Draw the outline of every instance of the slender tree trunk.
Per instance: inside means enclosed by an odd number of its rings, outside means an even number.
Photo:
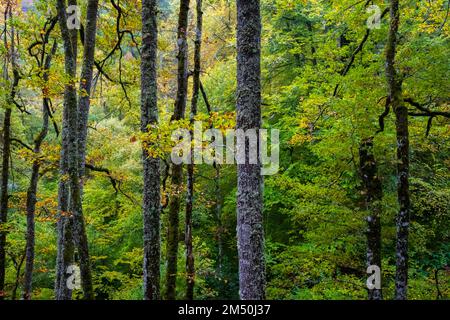
[[[78,119],[77,128],[79,137],[77,142],[78,162],[78,172],[80,184],[79,188],[80,196],[80,203],[79,210],[73,212],[77,214],[74,217],[75,238],[80,259],[80,273],[85,299],[94,299],[91,267],[90,263],[88,243],[82,209],[83,183],[85,172],[86,147],[88,128],[88,121],[90,106],[91,90],[93,78],[94,57],[96,42],[97,19],[98,9],[98,0],[90,0],[87,5],[86,26],[84,36],[84,47],[82,67],[80,83],[80,93],[78,101]]]
[[[144,146],[143,151],[144,184],[143,197],[144,241],[143,279],[144,293],[144,300],[156,300],[160,299],[160,215],[161,207],[160,203],[161,199],[160,190],[160,159],[156,158],[150,157]],[[157,12],[158,8],[156,0],[143,0],[142,7],[142,31],[143,37],[141,55],[141,132],[148,132],[150,125],[158,124],[157,83],[157,42],[158,38],[157,19]]]
[[[86,20],[86,26],[84,34],[84,52],[80,83],[80,95],[78,100],[79,120],[79,169],[80,179],[83,179],[85,172],[86,149],[88,129],[88,122],[90,107],[91,89],[93,80],[94,56],[96,44],[97,17],[98,13],[98,0],[89,0],[88,2]]]
[[[264,234],[262,209],[262,192],[263,180],[261,174],[261,166],[260,161],[256,164],[249,164],[249,146],[248,139],[246,139],[246,164],[238,164],[237,223],[238,251],[239,255],[239,271],[240,297],[244,300],[257,300],[265,298],[265,270],[264,247]],[[261,124],[261,86],[260,82],[261,76],[260,60],[261,50],[261,29],[260,6],[259,0],[237,0],[237,79],[238,83],[237,92],[237,129],[245,130],[256,129],[258,137]]]
[[[215,170],[215,175],[214,179],[215,187],[216,202],[215,207],[215,214],[217,221],[217,244],[218,254],[216,264],[217,262],[217,275],[220,280],[224,279],[223,278],[223,233],[222,210],[222,203],[223,201],[221,193],[220,182],[221,177],[220,172],[220,165],[214,161],[213,166]],[[199,84],[201,93],[209,115],[211,115],[212,110],[205,90],[200,80]],[[213,127],[211,125],[211,130]]]
[[[12,6],[10,2],[7,3],[4,15],[5,19],[4,40],[5,48],[10,48],[9,57],[12,65],[13,73],[13,80],[7,106],[5,113],[3,127],[3,143],[2,166],[0,192],[0,300],[3,300],[5,296],[5,290],[6,256],[6,239],[7,231],[1,229],[7,223],[8,213],[8,204],[9,196],[8,191],[10,164],[11,152],[11,127],[12,107],[20,77],[16,63],[15,33],[14,28],[11,28],[11,43],[8,44],[7,20],[12,18]],[[5,80],[9,80],[7,63],[3,71]]]
[[[24,300],[30,300],[32,292],[32,277],[34,262],[35,231],[35,224],[34,217],[35,213],[36,197],[39,175],[40,166],[38,161],[34,161],[32,168],[32,173],[29,188],[27,192],[26,208],[27,214],[27,221],[26,244],[26,260],[25,267],[23,296],[22,296]],[[34,152],[37,154],[40,152],[40,144],[37,149],[35,146]],[[48,124],[48,118],[47,120],[47,126]]]
[[[69,138],[71,134],[69,130],[69,108],[66,107],[67,101],[66,94],[64,96],[64,103],[61,136],[62,136],[60,160],[60,178],[58,192],[58,207],[57,234],[58,238],[57,247],[56,275],[55,280],[55,300],[70,300],[72,297],[72,292],[67,283],[68,277],[70,276],[67,272],[68,267],[74,263],[74,257],[75,249],[73,235],[73,216],[71,213],[69,171]],[[63,34],[64,48],[65,52],[70,49],[74,66],[71,68],[74,69],[72,76],[68,74],[75,82],[77,58],[77,30],[67,30],[65,8],[65,1],[58,1],[57,5],[59,25],[64,24],[65,26],[61,31]],[[68,5],[76,5],[76,0],[70,0]]]
[[[58,220],[57,224],[58,236],[58,243],[56,272],[55,295],[55,300],[70,300],[72,297],[72,290],[68,287],[67,283],[69,275],[67,273],[67,269],[74,261],[74,254],[75,248],[73,242],[73,233],[72,229],[73,219],[69,216],[68,209],[69,204],[68,193],[68,185],[67,181],[60,181],[59,188],[58,203]],[[61,180],[66,179],[63,176]],[[64,136],[64,131],[62,133]]]
[[[60,300],[70,300],[72,296],[72,292],[67,285],[68,275],[66,272],[69,265],[73,264],[74,250],[72,227],[73,219],[69,215],[69,199],[68,170],[68,159],[67,155],[68,143],[68,135],[69,137],[67,118],[68,120],[68,112],[67,108],[63,108],[63,117],[61,133],[62,137],[62,142],[60,160],[60,177],[58,193],[58,211],[57,230],[58,234],[57,251],[55,290],[55,299]]]
[[[191,145],[191,162],[188,166],[187,191],[186,205],[185,226],[186,265],[186,300],[194,300],[195,274],[195,263],[193,251],[192,220],[193,209],[194,187],[195,180],[194,177],[194,149]],[[196,0],[196,10],[197,20],[195,46],[194,59],[193,86],[193,92],[191,104],[191,110],[190,119],[191,125],[193,125],[197,112],[197,108],[200,90],[201,57],[202,31],[203,20],[202,4],[202,0]],[[191,136],[193,133],[191,130]]]
[[[29,187],[27,193],[27,200],[26,204],[27,218],[26,249],[24,284],[24,288],[22,296],[24,300],[30,300],[32,292],[32,278],[34,262],[35,232],[35,220],[34,222],[38,183],[39,179],[40,161],[35,159],[32,166],[32,172]],[[41,131],[34,141],[34,154],[39,155],[41,151],[41,146],[48,133],[50,107],[49,103],[49,99],[44,92],[43,105],[43,122]],[[44,67],[44,72],[42,78],[46,87],[48,85],[49,76],[48,74],[50,67],[52,58],[56,51],[57,47],[57,43],[55,40],[51,53],[46,56]],[[43,51],[42,56],[45,56],[45,44],[43,44]]]
[[[216,170],[214,181],[215,179],[215,190],[216,196],[215,213],[217,221],[217,248],[218,252],[217,261],[217,274],[220,280],[223,281],[223,233],[222,210],[222,202],[223,200],[221,195],[220,180],[220,166],[217,164],[215,164],[215,172]]]
[[[194,295],[195,277],[195,263],[193,251],[192,226],[193,199],[194,187],[194,167],[190,164],[187,169],[188,178],[187,179],[187,190],[185,226],[185,236],[186,258],[186,300],[193,300]]]
[[[19,286],[20,282],[21,274],[21,270],[24,260],[25,260],[26,252],[24,252],[21,257],[19,262],[15,259],[13,259],[13,263],[16,269],[15,280],[15,281],[11,296],[11,300],[16,300],[17,296],[17,290]]]
[[[68,229],[71,225],[73,229],[72,236],[77,248],[80,259],[81,282],[84,295],[84,299],[90,300],[94,298],[94,294],[92,284],[92,280],[87,242],[87,239],[82,211],[82,204],[79,174],[79,133],[77,95],[75,84],[76,70],[76,37],[73,36],[74,31],[68,29],[67,25],[66,8],[63,0],[58,0],[57,5],[60,28],[64,44],[65,60],[65,72],[70,78],[69,83],[65,85],[64,102],[65,113],[66,118],[62,120],[67,123],[67,143],[62,145],[68,149],[61,152],[63,156],[67,157],[67,166],[69,193],[70,197],[69,210],[69,223],[64,223],[64,229]],[[64,281],[59,283],[62,287],[66,285]],[[70,235],[70,230],[64,230],[68,232]],[[63,241],[63,246],[67,245]]]
[[[183,169],[182,165],[172,164],[172,194],[170,198],[169,209],[169,221],[167,241],[167,259],[166,282],[166,300],[176,300],[176,295],[177,261],[178,260],[179,224],[179,215],[181,203],[181,198],[183,179]],[[188,74],[188,53],[187,34],[188,22],[189,0],[180,0],[180,6],[177,37],[178,49],[178,62],[177,93],[174,112],[172,118],[174,121],[183,119],[185,114],[187,96]]]
[[[437,300],[443,299],[443,296],[439,286],[439,269],[436,269],[434,270],[435,284],[437,294],[436,299]]]
[[[58,206],[57,233],[58,233],[55,289],[55,300],[71,300],[71,291],[67,286],[67,280],[68,276],[66,272],[69,265],[73,264],[74,250],[72,228],[72,219],[69,215],[69,188],[67,179],[68,173],[67,145],[68,143],[68,128],[66,119],[68,118],[67,112],[67,108],[64,108],[63,113],[63,118],[61,134],[62,136],[62,142],[60,160],[60,177],[58,193]]]
[[[166,300],[176,300],[176,284],[177,272],[178,250],[178,243],[179,239],[178,235],[179,221],[180,201],[181,203],[180,195],[182,191],[182,165],[172,165],[172,175],[171,182],[173,186],[169,206],[169,214],[167,242],[167,258],[166,281]]]
[[[11,139],[10,135],[11,129],[11,117],[12,111],[11,107],[7,107],[4,118],[3,129],[3,144],[2,165],[1,192],[0,198],[1,202],[0,207],[0,226],[3,228],[7,222],[8,206],[8,200],[9,196],[8,194],[9,172],[9,161],[11,153],[10,148]],[[1,229],[0,234],[0,300],[4,299],[6,260],[6,236],[7,232]]]
[[[395,113],[396,117],[397,149],[397,155],[398,163],[397,168],[398,200],[400,208],[397,218],[397,232],[396,255],[397,259],[396,264],[395,299],[400,300],[407,300],[408,262],[408,239],[409,227],[410,205],[409,182],[409,141],[408,118],[408,111],[403,101],[402,92],[402,82],[395,68],[396,51],[398,39],[399,17],[399,0],[390,0],[390,23],[388,40],[386,48],[386,72],[390,102]]]
[[[377,266],[381,269],[381,216],[382,210],[381,203],[383,194],[381,180],[378,175],[376,160],[372,151],[373,147],[373,137],[362,141],[359,152],[360,154],[360,172],[364,187],[366,208],[370,213],[367,219],[367,267],[374,265]],[[369,300],[382,300],[382,289],[374,289],[368,291],[368,296]]]
[[[64,93],[64,103],[61,136],[62,136],[60,160],[60,178],[58,192],[58,211],[57,230],[58,236],[55,287],[55,300],[70,300],[72,297],[72,292],[67,283],[68,277],[70,276],[67,272],[68,267],[74,263],[74,255],[75,251],[73,235],[73,217],[71,213],[69,173],[69,138],[71,134],[69,126],[70,111],[67,105],[67,97]],[[57,5],[59,25],[65,24],[61,30],[63,36],[65,56],[68,50],[71,51],[71,59],[73,64],[72,69],[74,69],[73,74],[67,74],[75,81],[77,57],[77,35],[76,30],[67,30],[65,1],[58,0]],[[70,0],[69,5],[76,5],[76,1]],[[66,74],[67,72],[67,66],[69,58],[66,55]]]

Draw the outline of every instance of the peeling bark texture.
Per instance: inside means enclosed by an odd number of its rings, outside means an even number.
[[[381,204],[383,193],[381,180],[378,175],[376,160],[372,151],[373,147],[373,137],[362,141],[359,152],[360,156],[360,172],[363,184],[365,195],[365,200],[366,208],[370,213],[367,219],[367,266],[377,265],[381,270],[381,222],[380,222],[382,210]],[[374,289],[372,290],[368,290],[368,300],[382,300],[382,289]]]
[[[248,141],[246,141],[246,164],[238,164],[237,221],[237,229],[239,260],[239,278],[240,296],[242,300],[260,300],[265,298],[265,283],[264,234],[262,209],[262,190],[263,182],[260,163],[256,164],[249,164]],[[237,83],[237,129],[254,129],[258,132],[261,126],[261,69],[260,65],[261,47],[261,28],[260,5],[259,0],[237,0]]]
[[[177,269],[179,233],[179,215],[181,204],[181,198],[183,179],[183,169],[182,165],[172,164],[172,177],[171,181],[173,187],[169,205],[169,212],[167,242],[167,260],[166,283],[166,300],[176,300],[176,287]],[[172,117],[172,121],[184,119],[187,99],[188,73],[188,53],[187,34],[188,22],[189,0],[180,0],[180,6],[177,37],[178,49],[178,53],[177,57],[178,61],[177,93],[174,111]]]
[[[194,300],[195,274],[195,262],[193,250],[192,227],[192,220],[194,196],[194,185],[195,181],[194,172],[194,151],[192,145],[191,150],[191,162],[188,166],[187,171],[187,194],[186,203],[185,226],[186,267],[186,300]],[[190,117],[191,124],[193,124],[196,115],[200,90],[201,57],[202,31],[203,21],[202,0],[196,0],[196,10],[197,20],[195,44],[194,57],[193,88]],[[191,136],[193,133],[191,130]]]
[[[144,300],[156,300],[160,299],[160,214],[161,208],[160,201],[160,159],[150,157],[144,146],[143,151],[144,184],[143,199],[144,243],[143,278]],[[157,22],[157,0],[143,0],[142,5],[142,30],[143,38],[141,55],[141,131],[146,133],[149,129],[149,125],[158,124],[157,85],[157,41],[158,37]]]
[[[410,213],[409,172],[409,141],[408,118],[408,111],[404,104],[402,96],[402,82],[395,68],[396,50],[398,38],[398,32],[400,16],[398,0],[390,0],[390,21],[389,34],[386,49],[386,73],[388,88],[388,93],[391,104],[396,116],[397,150],[397,157],[398,161],[397,170],[397,178],[398,200],[400,208],[397,218],[396,269],[395,292],[395,299],[400,300],[407,300],[408,262],[408,240]]]

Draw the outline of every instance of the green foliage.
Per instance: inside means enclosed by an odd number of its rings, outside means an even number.
[[[363,2],[351,0],[262,0],[263,30],[262,49],[263,127],[280,129],[280,173],[265,178],[264,201],[267,271],[267,298],[272,299],[366,299],[366,209],[361,186],[358,149],[363,138],[374,137],[374,153],[383,187],[382,222],[383,289],[385,298],[393,298],[395,269],[396,163],[395,121],[392,112],[385,118],[385,130],[379,133],[379,117],[385,109],[386,91],[384,68],[384,46],[387,34],[388,16],[383,17],[380,29],[373,29],[358,54],[352,56],[365,37],[368,14]],[[120,49],[108,55],[117,42],[116,23],[117,13],[108,1],[102,3],[97,40],[96,61],[107,58],[102,69],[110,78],[97,73],[90,114],[87,163],[108,169],[109,173],[87,170],[84,188],[84,211],[92,261],[95,290],[98,299],[142,299],[142,266],[143,254],[141,198],[142,191],[141,142],[152,145],[151,151],[163,158],[162,173],[164,179],[162,206],[167,205],[171,184],[166,165],[172,145],[170,134],[175,126],[189,127],[188,118],[179,123],[170,123],[176,91],[176,1],[161,1],[158,71],[160,124],[145,135],[140,134],[139,56],[135,42],[141,43],[139,1],[120,0],[124,13],[120,28],[133,31],[134,39],[125,34]],[[434,117],[429,135],[425,136],[428,117],[410,117],[411,149],[411,184],[410,273],[409,290],[411,299],[448,299],[450,295],[450,220],[450,129],[448,118]],[[219,166],[220,178],[213,166],[199,165],[195,167],[195,188],[193,225],[196,272],[195,298],[200,299],[238,299],[238,269],[236,235],[236,167],[227,165]],[[449,112],[449,22],[445,23],[445,1],[416,1],[402,0],[398,68],[403,77],[404,95],[435,111]],[[236,87],[235,6],[234,1],[204,0],[205,21],[201,80],[213,113],[209,116],[202,96],[199,101],[200,118],[207,124],[226,127],[233,126]],[[30,114],[22,114],[13,109],[12,136],[31,145],[41,126],[41,103],[44,93],[53,100],[54,122],[61,125],[63,85],[69,80],[64,75],[63,49],[60,44],[50,72],[50,85],[47,89],[40,80],[38,67],[26,49],[38,38],[49,12],[54,14],[55,8],[47,1],[35,1],[36,9],[9,22],[16,27],[21,41],[19,50],[21,79],[18,95]],[[35,271],[33,277],[33,299],[52,299],[56,256],[55,214],[57,203],[59,148],[62,139],[52,129],[42,149],[42,168],[38,196]],[[9,222],[0,228],[8,230],[7,298],[18,283],[16,298],[20,297],[23,269],[18,270],[25,246],[25,197],[34,153],[14,143]],[[176,297],[183,298],[186,284],[184,246],[180,241]],[[161,284],[164,289],[167,213],[162,214],[162,242]],[[0,101],[1,110],[14,106],[8,97],[11,82],[1,78]],[[60,43],[57,26],[49,38]],[[0,57],[6,57],[8,50],[1,42]],[[219,266],[219,238],[222,243],[222,262]],[[372,1],[384,11],[386,1]],[[189,31],[189,39],[195,38],[193,21]],[[184,228],[180,226],[180,239],[184,238]],[[411,104],[410,112],[418,112]]]

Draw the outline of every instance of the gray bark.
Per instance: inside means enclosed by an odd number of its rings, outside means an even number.
[[[69,108],[66,107],[66,95],[64,95],[64,102],[61,134],[60,173],[60,179],[58,189],[57,243],[57,254],[55,284],[55,300],[70,300],[72,297],[72,292],[67,285],[67,281],[69,276],[66,271],[69,265],[74,264],[74,257],[75,249],[73,241],[73,217],[70,213],[70,188],[68,176],[69,176],[69,138],[70,134],[69,127]],[[64,33],[63,37],[65,56],[67,49],[71,50],[71,57],[65,57],[65,59],[72,59],[73,67],[74,70],[72,75],[67,74],[74,78],[76,74],[77,52],[77,35],[76,31],[69,31],[66,26],[65,1],[57,1],[57,11],[59,25],[64,24],[64,28],[61,28],[61,33]],[[70,0],[70,5],[76,4],[76,1]]]
[[[143,177],[144,182],[143,199],[144,243],[143,278],[144,300],[156,300],[160,299],[160,214],[161,208],[160,201],[160,159],[150,157],[145,148],[143,148],[143,166],[144,170]],[[143,37],[141,55],[141,131],[147,133],[149,125],[158,124],[157,85],[157,41],[158,37],[157,22],[157,0],[143,0],[142,7],[142,31]]]
[[[88,123],[90,105],[91,91],[93,77],[94,57],[96,42],[97,19],[98,9],[98,0],[90,0],[87,5],[86,24],[84,35],[84,46],[79,96],[78,101],[78,139],[77,143],[78,161],[78,173],[80,181],[80,204],[79,211],[75,211],[74,227],[77,231],[74,233],[80,259],[80,273],[85,299],[93,299],[94,295],[92,281],[92,275],[89,256],[88,240],[87,238],[81,204],[83,192],[83,183],[85,172],[86,144],[87,143]]]
[[[167,260],[166,283],[166,300],[175,300],[176,296],[176,287],[177,269],[179,233],[179,215],[181,203],[181,192],[183,180],[183,169],[182,165],[172,164],[172,179],[173,193],[171,196],[169,206],[169,221],[167,243]],[[189,0],[181,0],[179,14],[177,39],[178,47],[178,65],[177,88],[177,93],[174,112],[172,116],[172,120],[180,120],[184,118],[186,106],[188,79],[188,53],[187,34],[188,22]]]
[[[194,150],[192,145],[191,150],[191,162],[188,166],[186,207],[185,222],[185,236],[186,258],[186,300],[194,300],[195,274],[195,262],[193,250],[192,221],[194,194],[194,185],[195,181],[194,172]],[[202,4],[202,0],[196,0],[196,10],[197,20],[195,44],[194,57],[193,90],[191,105],[190,119],[191,125],[194,123],[194,119],[197,113],[197,108],[200,90],[201,57],[202,31],[203,20]],[[191,130],[191,136],[193,133]]]
[[[55,284],[55,300],[70,300],[72,297],[72,292],[67,285],[68,275],[66,271],[69,265],[73,264],[75,248],[73,242],[73,232],[72,228],[73,222],[73,217],[70,213],[70,199],[69,170],[69,142],[70,132],[69,125],[70,111],[67,105],[67,97],[65,92],[64,97],[64,102],[62,123],[61,136],[62,140],[61,144],[60,163],[60,178],[58,190],[57,242],[57,254]],[[57,1],[58,19],[64,43],[66,72],[70,77],[74,78],[76,74],[77,33],[67,30],[66,21],[66,12],[65,1]],[[67,72],[67,67],[68,63],[72,63],[72,75]],[[71,57],[67,56],[69,50]]]
[[[80,83],[80,95],[78,100],[79,120],[79,171],[80,179],[83,179],[85,171],[86,148],[88,129],[88,122],[90,106],[91,91],[93,79],[94,57],[96,42],[97,19],[98,9],[98,0],[90,0],[87,7],[86,26],[84,36],[84,45],[83,62]]]
[[[68,216],[69,208],[69,188],[67,180],[68,170],[67,172],[68,163],[67,154],[68,134],[67,117],[68,117],[66,107],[63,111],[63,121],[61,133],[62,137],[61,153],[60,158],[60,178],[58,192],[58,205],[57,228],[58,237],[57,244],[57,258],[56,265],[55,288],[55,300],[67,300],[71,299],[71,290],[66,286],[68,276],[66,273],[67,267],[73,263],[74,250],[72,230],[72,218]]]
[[[367,267],[374,265],[377,266],[381,269],[381,218],[382,208],[381,204],[383,193],[381,180],[378,175],[377,164],[372,150],[373,148],[373,137],[362,141],[359,152],[360,156],[360,172],[363,183],[363,186],[365,194],[365,200],[366,208],[370,213],[367,219]],[[382,300],[382,289],[373,289],[368,291],[368,300]]]
[[[67,170],[63,167],[63,171],[67,171],[68,177],[68,183],[61,191],[69,189],[70,201],[68,205],[69,212],[67,217],[61,217],[62,223],[59,230],[59,238],[63,238],[57,243],[63,246],[71,246],[65,242],[64,235],[72,233],[73,239],[77,247],[80,259],[81,279],[82,287],[84,295],[84,299],[93,299],[95,295],[93,291],[86,232],[82,212],[82,206],[81,191],[79,175],[79,135],[77,93],[75,85],[76,69],[76,51],[77,43],[74,35],[74,31],[68,30],[65,4],[63,0],[58,0],[57,5],[59,23],[64,44],[65,62],[65,72],[70,78],[69,83],[65,85],[64,100],[64,116],[63,121],[66,125],[66,135],[62,139],[66,138],[62,146],[61,157],[62,165],[67,165]],[[66,291],[66,281],[65,276],[67,265],[60,265],[57,269],[57,284],[61,292],[57,292],[56,297],[58,300],[60,293]],[[61,248],[57,253],[61,255],[65,249]],[[59,273],[62,273],[62,277],[58,279]],[[71,226],[74,230],[68,230]],[[59,260],[65,260],[60,257]]]
[[[408,242],[410,207],[409,180],[409,140],[408,117],[408,111],[404,103],[402,95],[402,81],[396,70],[396,53],[398,38],[398,32],[400,16],[398,0],[390,0],[390,21],[389,34],[386,49],[386,73],[389,99],[396,116],[397,154],[398,163],[397,168],[397,178],[398,200],[400,208],[397,218],[396,269],[395,292],[395,299],[400,300],[407,300],[408,264]]]
[[[263,196],[262,187],[261,164],[249,164],[248,141],[246,141],[246,164],[238,164],[237,227],[239,262],[239,277],[240,297],[244,300],[259,300],[265,298],[265,283],[264,234],[262,208]],[[261,29],[260,6],[259,0],[237,0],[237,80],[238,84],[237,91],[237,129],[256,129],[258,133],[261,125],[261,70],[260,66],[261,44]]]

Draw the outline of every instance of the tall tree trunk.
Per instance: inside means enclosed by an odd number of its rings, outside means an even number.
[[[68,275],[66,271],[69,265],[73,264],[74,254],[73,234],[72,229],[73,219],[69,215],[69,187],[67,179],[68,173],[68,138],[69,134],[68,129],[68,112],[67,108],[63,108],[63,117],[61,133],[62,139],[60,162],[60,177],[58,193],[58,211],[57,230],[58,234],[57,251],[55,290],[55,299],[60,300],[70,300],[72,296],[72,292],[67,285]]]
[[[186,300],[194,300],[195,274],[195,263],[193,251],[192,220],[194,192],[194,147],[191,145],[191,162],[188,166],[186,209],[185,220],[185,235],[186,257]],[[190,123],[193,125],[197,111],[200,89],[201,57],[202,31],[203,20],[202,4],[202,0],[196,0],[196,10],[197,20],[195,46],[194,59],[193,86],[193,92],[191,104]],[[191,136],[193,133],[191,130]]]
[[[88,122],[90,106],[91,90],[93,78],[94,57],[96,42],[97,19],[98,9],[98,0],[90,0],[87,5],[86,24],[84,35],[84,47],[82,67],[80,83],[80,93],[78,101],[78,119],[77,128],[79,137],[77,142],[78,162],[78,172],[80,184],[80,204],[79,211],[75,211],[74,227],[76,230],[74,239],[76,240],[78,252],[80,257],[80,273],[85,299],[94,299],[91,267],[90,263],[88,243],[81,203],[83,194],[83,183],[85,172],[86,148],[88,128]]]
[[[69,133],[67,124],[68,112],[67,108],[64,108],[63,113],[63,119],[61,132],[62,140],[60,160],[60,178],[58,192],[58,205],[57,228],[58,237],[57,244],[57,257],[56,266],[55,289],[55,300],[70,300],[72,295],[70,290],[67,285],[68,275],[66,272],[69,265],[73,264],[74,253],[74,249],[72,229],[72,219],[69,215],[69,187],[67,179],[68,173],[68,161],[67,154]]]
[[[222,198],[220,184],[220,168],[219,164],[215,164],[215,178],[214,176],[215,186],[216,201],[215,208],[215,213],[217,221],[217,251],[218,249],[217,256],[217,275],[221,282],[223,280],[223,255],[224,257],[223,249],[223,233],[222,210],[222,203],[223,199]]]
[[[24,279],[23,300],[30,300],[32,292],[32,277],[34,262],[35,231],[35,221],[34,221],[36,202],[36,198],[39,176],[40,164],[39,160],[34,160],[32,167],[32,172],[29,187],[27,191],[26,209],[27,217],[26,247],[26,258]],[[41,143],[47,134],[48,126],[48,113],[44,105],[44,111],[43,127],[41,132],[35,142],[34,152],[37,156],[40,152]]]
[[[193,251],[192,224],[193,205],[194,183],[194,164],[189,164],[187,168],[187,193],[186,202],[185,225],[185,238],[186,260],[186,293],[185,300],[194,300],[195,275],[195,263]],[[192,154],[192,148],[191,151]]]
[[[72,291],[67,285],[68,276],[67,272],[68,266],[74,263],[74,253],[75,249],[73,243],[73,217],[70,213],[70,193],[69,172],[69,139],[71,134],[69,125],[70,111],[68,105],[69,101],[66,93],[70,88],[66,85],[64,97],[64,101],[62,125],[62,140],[60,160],[60,180],[58,194],[58,220],[57,224],[58,234],[58,243],[56,273],[55,296],[56,300],[69,300],[72,296]],[[70,74],[67,70],[67,66],[70,62],[66,52],[72,49],[72,55],[75,50],[72,46],[72,38],[65,34],[64,46],[66,57],[66,73],[74,79],[76,70]],[[65,6],[63,1],[58,1],[58,17],[60,26],[66,24]],[[76,56],[72,56],[72,69],[76,69]],[[66,26],[65,29],[61,28],[61,32],[67,32]],[[69,44],[66,43],[68,40]]]
[[[403,300],[407,299],[408,261],[408,242],[410,207],[409,180],[409,141],[408,118],[408,111],[404,103],[402,95],[402,82],[395,68],[396,50],[398,38],[399,18],[399,0],[390,0],[390,23],[388,40],[386,48],[386,74],[387,78],[389,99],[396,116],[397,152],[398,163],[397,168],[398,200],[400,208],[397,218],[396,268],[395,293],[395,299],[399,300]]]
[[[83,179],[85,172],[86,149],[88,129],[88,122],[90,107],[91,90],[93,79],[94,58],[96,43],[97,17],[98,13],[98,0],[89,0],[88,2],[86,18],[86,26],[84,34],[84,49],[80,85],[80,95],[78,100],[79,120],[79,169],[80,179]]]
[[[383,193],[381,180],[378,175],[377,168],[377,164],[372,150],[373,148],[373,137],[362,141],[359,152],[360,156],[360,172],[364,188],[366,208],[370,213],[367,219],[367,266],[377,266],[381,269],[381,218],[382,208],[381,204]],[[382,300],[382,289],[373,289],[368,291],[368,296],[369,300]]]
[[[26,203],[27,219],[26,248],[24,282],[24,287],[22,296],[24,300],[30,300],[32,292],[32,278],[34,263],[35,231],[35,220],[34,222],[38,183],[39,179],[40,161],[35,159],[32,166],[32,172],[29,187],[27,191],[27,199]],[[43,122],[41,130],[34,142],[34,150],[35,155],[39,155],[41,151],[41,146],[48,133],[50,106],[49,100],[44,89],[43,108]],[[49,75],[48,73],[50,68],[52,57],[56,52],[57,46],[57,42],[55,41],[51,51],[45,59],[44,68],[42,77],[45,87],[48,87]],[[43,43],[42,56],[41,61],[44,60],[46,43]]]
[[[166,282],[166,300],[175,300],[176,296],[177,260],[178,260],[179,224],[179,214],[181,203],[181,198],[183,179],[183,169],[182,165],[172,164],[172,176],[171,180],[172,186],[172,192],[169,205],[169,221],[167,241],[167,259]],[[177,36],[178,50],[178,62],[177,93],[174,112],[171,119],[175,121],[183,119],[185,114],[187,96],[188,76],[188,53],[187,34],[188,22],[189,0],[181,0],[180,5]]]
[[[223,280],[223,233],[222,210],[222,203],[223,201],[221,193],[220,182],[221,177],[220,172],[220,165],[214,160],[213,165],[215,172],[214,180],[215,188],[215,193],[216,197],[215,202],[215,211],[214,213],[217,220],[217,248],[218,254],[216,263],[217,265],[216,269],[217,277],[221,280]],[[205,90],[200,80],[199,86],[202,96],[207,109],[208,114],[211,116],[212,110]],[[211,130],[213,127],[211,124]]]
[[[160,215],[161,207],[160,203],[161,199],[160,190],[160,159],[151,157],[146,150],[144,145],[143,152],[144,184],[143,197],[144,241],[143,277],[144,297],[145,300],[156,300],[160,299]],[[158,8],[156,0],[143,0],[142,5],[142,35],[143,33],[141,56],[141,132],[148,132],[150,125],[158,124],[157,83],[157,42],[158,38],[157,19],[157,12]]]
[[[57,243],[57,255],[55,285],[55,300],[70,300],[72,297],[72,290],[68,287],[67,283],[69,275],[67,272],[68,267],[74,263],[74,255],[75,251],[73,235],[73,217],[70,213],[71,209],[70,198],[69,169],[69,138],[71,134],[69,130],[69,108],[66,106],[67,102],[66,94],[64,94],[64,103],[61,136],[62,136],[60,160],[60,178],[58,190],[58,207],[57,234],[58,238]],[[67,30],[65,1],[58,1],[57,5],[59,25],[64,24],[64,28],[61,28],[61,33],[63,33],[64,51],[71,50],[73,67],[74,70],[72,75],[68,74],[75,81],[77,57],[77,35],[76,30]],[[69,5],[76,5],[76,0],[70,0]],[[67,66],[68,57],[65,57]]]
[[[263,183],[260,160],[255,164],[249,164],[249,143],[246,137],[246,164],[238,164],[237,223],[237,229],[239,260],[239,273],[240,297],[244,300],[257,300],[265,298],[265,270],[264,247],[264,234],[262,208],[263,194],[262,189]],[[258,137],[261,124],[261,86],[260,82],[261,76],[260,60],[261,50],[261,29],[260,6],[259,0],[237,0],[237,86],[237,129],[245,130],[256,129]]]
[[[7,222],[8,206],[8,200],[9,196],[8,194],[9,172],[9,161],[11,153],[10,148],[11,139],[10,135],[11,129],[11,119],[12,109],[8,106],[5,112],[3,127],[3,145],[2,164],[1,193],[0,198],[1,202],[0,209],[0,227],[2,228],[0,232],[0,300],[4,300],[5,290],[4,292],[6,264],[6,236],[7,232],[3,229]]]
[[[61,135],[60,174],[60,179],[58,189],[58,207],[57,234],[58,238],[57,243],[57,254],[55,284],[55,300],[70,300],[72,297],[72,292],[67,283],[68,277],[70,276],[67,272],[68,267],[74,263],[74,257],[75,249],[73,235],[73,217],[70,213],[71,209],[70,196],[69,171],[69,138],[71,134],[69,130],[69,108],[66,107],[66,93],[64,96],[64,103]],[[65,53],[66,51],[66,45],[69,45],[72,51],[73,69],[73,75],[68,75],[74,79],[76,75],[77,54],[78,50],[77,41],[77,30],[69,30],[65,27],[60,31],[65,33],[63,39]],[[60,26],[62,23],[66,26],[66,14],[65,1],[57,1],[58,19]],[[69,0],[69,5],[76,5],[76,0]],[[68,40],[69,44],[65,44]]]
[[[0,192],[0,300],[4,300],[5,294],[6,254],[6,239],[7,231],[1,229],[3,228],[7,222],[8,214],[8,204],[9,196],[8,191],[10,164],[11,152],[11,127],[12,107],[20,77],[16,62],[15,33],[14,28],[11,28],[11,43],[8,45],[8,40],[7,23],[8,19],[12,19],[12,4],[8,1],[4,14],[5,21],[4,36],[4,40],[5,48],[10,48],[9,56],[13,71],[13,80],[7,106],[5,113],[3,127],[3,143],[2,166]],[[8,66],[6,63],[3,71],[5,80],[9,81]]]
[[[69,83],[65,85],[64,100],[65,117],[63,120],[67,125],[67,143],[62,145],[68,149],[61,152],[63,156],[67,157],[67,166],[69,193],[70,197],[69,210],[69,223],[65,223],[65,228],[72,226],[72,231],[73,239],[77,247],[80,259],[81,282],[84,295],[84,299],[94,299],[94,294],[92,284],[92,279],[90,267],[86,233],[82,211],[82,204],[79,174],[79,130],[78,117],[77,94],[75,85],[76,69],[76,49],[77,45],[73,30],[68,30],[67,23],[66,8],[63,0],[58,0],[57,5],[60,28],[64,44],[65,60],[65,72],[70,78]],[[64,286],[67,284],[63,282],[59,285]]]

